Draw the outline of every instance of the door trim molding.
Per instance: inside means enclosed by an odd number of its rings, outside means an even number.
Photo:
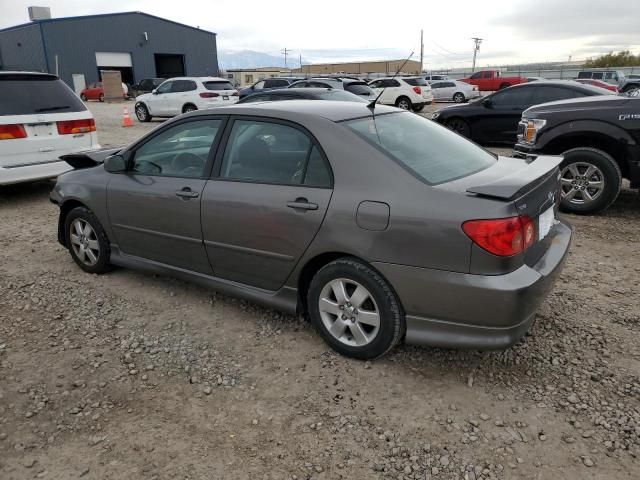
[[[113,229],[120,229],[132,231],[162,237],[193,243],[202,244],[202,240],[190,237],[188,237],[151,230],[138,227],[131,226],[120,224],[113,224]]]
[[[223,243],[206,240],[204,242],[205,246],[225,249],[243,253],[253,255],[265,257],[283,261],[292,262],[295,258],[289,255],[272,252],[256,249]]]

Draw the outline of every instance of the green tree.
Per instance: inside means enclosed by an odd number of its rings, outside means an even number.
[[[634,66],[640,66],[640,55],[633,55],[628,49],[617,53],[611,52],[596,58],[588,59],[585,63],[585,67],[592,68],[621,67]]]

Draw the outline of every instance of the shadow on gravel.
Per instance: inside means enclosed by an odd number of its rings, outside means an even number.
[[[48,201],[49,194],[53,188],[55,182],[51,181],[43,181],[41,182],[24,183],[5,186],[0,186],[0,207],[7,205],[15,205],[16,202],[20,202],[38,200]]]

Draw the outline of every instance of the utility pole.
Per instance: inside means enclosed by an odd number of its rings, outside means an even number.
[[[480,49],[480,45],[484,39],[476,37],[471,38],[474,42],[473,62],[472,67],[472,74],[475,70],[476,61],[477,53]]]
[[[421,37],[420,44],[421,42],[420,51],[420,74],[422,74],[424,70],[423,62],[424,52],[423,32],[423,29],[421,29]]]
[[[284,56],[285,64],[285,69],[287,66],[287,57],[291,50],[290,50],[285,47],[285,48],[282,49],[281,52]]]

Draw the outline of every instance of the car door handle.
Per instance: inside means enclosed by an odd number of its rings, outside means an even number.
[[[176,196],[186,199],[191,198],[195,198],[199,197],[199,193],[195,191],[193,191],[188,187],[186,187],[176,192],[175,193]]]
[[[314,203],[309,202],[306,198],[298,198],[294,201],[287,202],[287,207],[295,209],[306,210],[318,210],[318,205]]]

